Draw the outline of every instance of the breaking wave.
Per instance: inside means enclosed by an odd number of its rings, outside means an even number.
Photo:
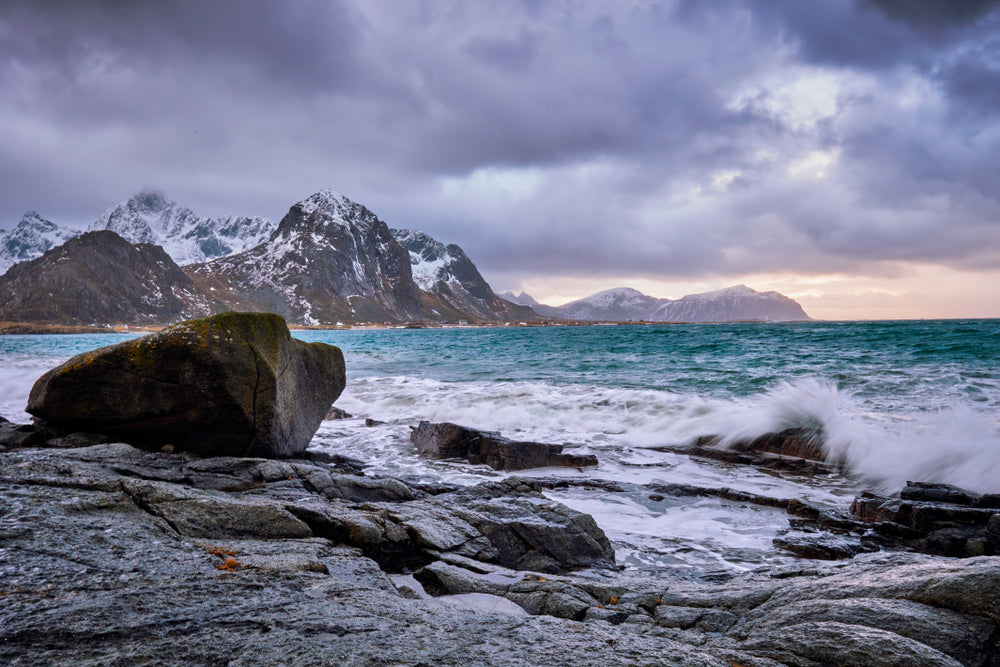
[[[866,486],[889,492],[898,490],[907,480],[933,481],[953,484],[982,492],[1000,491],[1000,422],[995,417],[960,404],[931,409],[917,408],[905,413],[876,411],[850,391],[839,390],[834,382],[811,378],[782,383],[770,390],[752,397],[721,399],[659,391],[573,385],[561,386],[535,382],[473,382],[451,383],[407,377],[355,379],[337,404],[348,411],[391,423],[408,424],[421,420],[450,421],[501,432],[510,437],[557,443],[570,443],[596,450],[612,447],[641,448],[682,446],[703,435],[719,435],[724,445],[792,427],[822,429],[828,462],[839,463]]]

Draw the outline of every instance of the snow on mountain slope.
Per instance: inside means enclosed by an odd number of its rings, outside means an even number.
[[[275,224],[266,218],[231,216],[220,218],[204,218],[155,191],[142,191],[125,202],[109,209],[88,227],[90,231],[107,229],[115,232],[132,243],[149,243],[162,246],[175,262],[181,265],[202,262],[244,251],[258,245],[274,231]]]
[[[425,300],[428,309],[445,319],[475,319],[492,320],[537,319],[537,314],[528,307],[515,304],[496,295],[462,248],[454,244],[446,245],[421,232],[402,229],[392,229],[391,234],[409,251],[413,280],[430,298]]]
[[[0,274],[6,272],[13,264],[33,259],[40,256],[50,249],[78,236],[81,231],[61,226],[43,218],[34,210],[25,213],[19,223],[9,231],[0,231]]]
[[[465,258],[464,252],[459,256],[450,254],[447,247],[424,233],[412,230],[390,229],[394,238],[406,248],[410,254],[411,268],[413,279],[421,289],[431,290],[438,281],[448,282],[455,279],[451,269],[461,258]]]
[[[633,288],[615,288],[597,293],[559,307],[560,317],[571,319],[605,321],[636,321],[649,320],[649,315],[661,304],[661,300],[643,294]]]
[[[403,321],[421,318],[422,314],[416,287],[411,278],[409,253],[392,237],[387,226],[365,207],[332,190],[323,190],[292,206],[275,231],[264,243],[238,254],[190,267],[188,274],[202,285],[231,288],[235,293],[293,321],[307,324],[330,323],[338,321]]]
[[[740,285],[712,292],[688,295],[677,300],[664,303],[660,308],[651,313],[649,319],[653,321],[676,322],[722,322],[756,320],[765,321],[798,321],[810,319],[798,303],[791,299],[774,291],[758,292],[743,285]]]
[[[689,295],[676,300],[653,298],[631,288],[619,288],[603,291],[562,306],[554,307],[537,304],[533,307],[539,312],[567,319],[595,321],[699,322],[770,321],[802,321],[810,319],[797,302],[776,292],[758,292],[744,285],[739,285],[716,291]]]

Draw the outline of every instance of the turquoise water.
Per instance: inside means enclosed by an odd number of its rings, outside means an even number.
[[[672,482],[729,487],[780,497],[798,497],[843,509],[862,488],[894,493],[908,480],[942,481],[981,491],[1000,491],[1000,320],[949,321],[446,329],[297,331],[295,337],[340,345],[347,361],[348,386],[337,404],[356,418],[323,423],[311,446],[363,460],[369,472],[471,484],[502,473],[465,464],[423,460],[411,450],[408,428],[421,420],[457,422],[519,438],[558,443],[599,456],[597,470],[547,470],[542,474],[604,478],[623,484],[625,494],[576,489],[552,492],[552,497],[593,515],[611,537],[626,567],[684,570],[745,569],[790,558],[775,551],[770,540],[789,524],[781,511],[702,498],[649,501],[648,483]],[[822,427],[829,459],[846,463],[846,474],[821,478],[800,478],[697,460],[669,451],[701,435],[718,435],[730,441],[792,426]],[[76,354],[129,336],[0,336],[0,414],[19,421],[32,383],[43,371]],[[367,428],[366,417],[383,423]]]
[[[1000,404],[1000,320],[963,321],[691,325],[343,331],[301,331],[294,334],[305,340],[329,342],[340,346],[349,358],[348,373],[354,377],[405,375],[449,382],[546,382],[555,385],[578,384],[696,394],[708,397],[746,397],[772,388],[779,383],[818,377],[881,405],[932,404],[936,401],[967,400],[996,409]]]

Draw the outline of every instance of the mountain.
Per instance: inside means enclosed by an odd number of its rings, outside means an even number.
[[[276,312],[299,324],[327,324],[339,322],[380,322],[484,320],[538,319],[532,311],[506,302],[494,294],[471,261],[457,245],[446,246],[422,233],[402,230],[394,232],[369,209],[332,190],[323,190],[292,206],[271,237],[257,247],[234,255],[186,268],[188,274],[200,288],[224,300],[230,296],[255,303],[264,310]]]
[[[17,225],[10,231],[0,231],[0,274],[4,273],[14,264],[40,256],[48,250],[78,235],[80,230],[63,227],[43,218],[36,211],[30,211],[25,214]]]
[[[203,262],[241,252],[258,245],[273,233],[275,224],[266,218],[230,216],[219,218],[203,218],[177,203],[166,198],[162,192],[142,191],[124,202],[107,210],[88,227],[90,231],[111,230],[133,243],[146,243],[160,245],[180,265]]]
[[[459,246],[452,244],[446,245],[421,232],[411,230],[391,229],[392,236],[409,251],[413,280],[424,294],[422,300],[427,310],[442,319],[471,319],[492,320],[537,319],[539,315],[530,308],[518,305],[495,294],[473,263]]]
[[[774,291],[758,292],[744,285],[739,285],[716,291],[686,296],[674,301],[667,302],[648,316],[649,321],[678,322],[719,322],[757,320],[766,321],[802,321],[810,319],[799,304],[790,298]]]
[[[538,304],[533,306],[537,312],[566,319],[598,321],[698,322],[769,321],[802,321],[810,319],[796,301],[776,292],[758,292],[742,284],[717,291],[690,295],[674,300],[651,297],[631,288],[619,288],[603,291],[565,305],[554,307]],[[535,300],[524,293],[514,298],[521,303]]]
[[[269,239],[257,247],[232,256],[189,267],[186,272],[202,287],[222,292],[230,290],[237,296],[260,304],[263,309],[281,314],[292,322],[311,324],[358,321],[395,322],[426,319],[412,276],[409,252],[393,238],[387,225],[366,208],[331,190],[323,190],[292,206]]]
[[[635,289],[627,288],[617,288],[599,292],[585,298],[558,307],[560,317],[567,319],[617,321],[633,321],[648,320],[647,315],[661,305],[661,300],[643,294]]]
[[[47,251],[42,256],[13,266],[0,279],[0,320],[13,321],[100,325],[119,322],[132,323],[166,323],[225,310],[223,304],[199,290],[162,248],[148,244],[131,244],[113,232],[105,230],[85,233]]]
[[[539,302],[525,292],[516,295],[510,291],[499,293],[500,297],[515,304],[529,307],[537,314],[548,317],[559,317],[560,315],[558,308],[539,303]]]

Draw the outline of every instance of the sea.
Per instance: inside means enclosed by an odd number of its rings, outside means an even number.
[[[293,331],[294,337],[339,345],[346,358],[347,388],[335,404],[353,417],[323,422],[309,447],[362,460],[367,474],[391,475],[406,480],[471,484],[513,475],[609,480],[623,489],[618,493],[592,485],[571,485],[545,492],[548,497],[592,515],[614,544],[621,569],[699,578],[797,562],[798,558],[776,548],[772,541],[790,527],[784,510],[712,497],[675,497],[654,493],[656,485],[678,484],[735,489],[778,498],[795,498],[843,511],[863,489],[892,495],[909,480],[947,483],[980,492],[1000,492],[1000,320],[901,321],[451,328]],[[416,455],[408,435],[420,420],[453,422],[500,433],[510,438],[566,445],[565,452],[596,454],[600,462],[594,469],[548,469],[507,473],[459,462],[429,460]],[[821,428],[828,461],[840,464],[842,472],[820,476],[797,475],[690,457],[675,450],[704,435],[717,435],[726,444],[791,427]],[[32,384],[46,370],[79,353],[126,339],[126,334],[0,336],[0,414],[16,422],[30,419],[23,411]]]

